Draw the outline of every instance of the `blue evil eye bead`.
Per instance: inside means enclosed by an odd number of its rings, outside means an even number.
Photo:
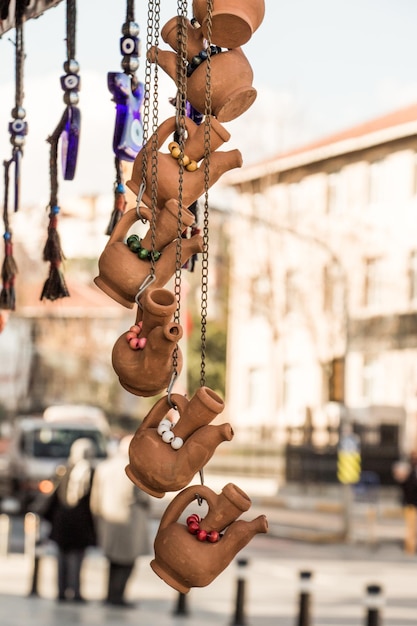
[[[61,86],[64,91],[75,91],[80,89],[80,77],[76,74],[70,73],[65,75],[60,78]]]
[[[125,188],[123,184],[122,183],[118,183],[116,187],[116,192],[119,193],[125,193]]]
[[[136,37],[127,36],[120,39],[120,50],[122,55],[127,55],[138,56],[139,52],[139,39]]]
[[[126,38],[126,36],[135,37],[135,38],[139,36],[140,30],[139,26],[136,22],[132,21],[128,21],[130,22],[125,22],[122,27],[122,33]]]
[[[59,206],[55,205],[51,208],[51,212],[53,215],[57,215],[60,211],[60,210]]]
[[[11,233],[7,231],[6,231],[3,236],[4,240],[6,241],[10,241],[11,239]]]
[[[22,119],[18,118],[9,123],[9,130],[10,134],[15,135],[23,136],[27,134],[28,130],[28,126],[27,122]]]

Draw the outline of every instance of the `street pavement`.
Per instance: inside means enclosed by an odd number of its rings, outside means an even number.
[[[264,512],[270,522],[268,535],[258,535],[237,555],[235,560],[208,587],[191,589],[183,604],[178,604],[183,598],[156,575],[150,567],[151,555],[139,558],[128,588],[128,599],[136,603],[135,609],[108,608],[102,601],[106,579],[106,562],[98,549],[89,552],[83,568],[83,588],[87,603],[56,603],[56,559],[49,546],[40,560],[38,595],[30,595],[33,563],[29,555],[13,553],[0,557],[0,626],[74,626],[121,626],[127,624],[142,626],[296,626],[300,606],[300,571],[311,572],[311,588],[308,592],[311,620],[305,626],[367,626],[366,586],[375,584],[381,587],[379,614],[381,626],[417,626],[416,556],[405,556],[402,545],[403,522],[397,500],[393,494],[381,494],[377,504],[354,500],[351,513],[352,531],[347,542],[342,539],[345,521],[338,491],[320,494],[310,489],[273,495],[258,489],[256,498],[252,497],[252,507],[242,518],[251,519]],[[157,500],[153,512],[153,528],[156,533],[159,514],[167,502]],[[244,596],[239,606],[237,599],[238,580]],[[237,564],[240,558],[246,558],[247,566]],[[185,614],[175,615],[177,607]]]

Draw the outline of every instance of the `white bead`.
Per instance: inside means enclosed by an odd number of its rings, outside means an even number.
[[[175,437],[174,433],[170,430],[168,430],[162,434],[162,440],[166,443],[171,443]]]
[[[180,449],[183,445],[183,439],[180,437],[174,437],[174,438],[171,442],[171,447],[175,450],[176,450]]]
[[[159,424],[157,428],[157,431],[159,435],[161,435],[165,432],[170,430],[172,426],[172,423],[167,419],[163,419]]]

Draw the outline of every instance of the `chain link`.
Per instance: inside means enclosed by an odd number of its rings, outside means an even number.
[[[201,277],[201,356],[200,385],[204,386],[206,382],[206,342],[207,320],[208,298],[208,280],[209,258],[209,199],[208,192],[209,188],[210,172],[211,132],[211,111],[212,107],[211,96],[212,92],[211,79],[211,42],[212,24],[213,0],[207,0],[207,53],[206,68],[205,101],[204,138],[204,190],[203,231],[203,243]]]

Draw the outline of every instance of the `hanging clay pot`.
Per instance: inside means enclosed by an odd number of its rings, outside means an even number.
[[[227,48],[236,48],[243,45],[248,42],[254,33],[263,21],[265,13],[265,4],[264,0],[214,0],[212,9],[211,32],[211,43]],[[207,0],[193,0],[192,8],[194,16],[201,26],[204,37],[207,38],[208,34],[207,29],[208,24],[207,5]]]
[[[194,171],[188,171],[184,168],[182,187],[182,205],[188,207],[204,193],[206,184],[204,163],[205,139],[205,124],[197,125],[194,121],[187,117],[185,123],[188,135],[184,147],[184,154],[197,164],[202,160],[200,166]],[[143,203],[151,207],[152,171],[152,153],[154,144],[159,149],[168,138],[176,131],[177,123],[176,117],[172,117],[164,121],[138,154],[134,162],[132,172],[132,178],[126,183],[130,190],[137,196],[142,183],[143,173],[143,161],[145,152],[147,157],[146,188],[142,196]],[[230,135],[217,120],[211,117],[210,136],[210,166],[208,174],[209,188],[228,170],[242,166],[242,157],[240,151],[236,149],[226,152],[215,152],[216,148],[229,140]],[[178,160],[169,152],[165,153],[158,151],[157,156],[158,181],[157,196],[157,206],[162,206],[170,199],[178,196],[179,166]]]
[[[98,261],[99,275],[94,280],[95,284],[112,298],[127,308],[132,308],[135,303],[135,299],[144,281],[150,276],[151,266],[151,261],[147,259],[141,259],[133,252],[129,248],[125,241],[128,231],[140,218],[135,208],[125,213],[115,227]],[[174,274],[178,265],[177,252],[178,221],[177,217],[178,202],[170,198],[156,216],[155,233],[156,237],[155,248],[162,253],[160,258],[155,262],[155,280],[146,288],[150,290],[160,287],[164,287]],[[203,248],[203,239],[198,233],[189,238],[181,239],[181,266],[194,254],[202,252]],[[182,208],[182,221],[184,228],[192,224],[195,218],[188,209]],[[150,248],[152,234],[146,233],[144,240]],[[141,212],[145,218],[151,219],[150,211],[146,216],[146,207],[141,207]]]
[[[210,63],[211,113],[221,122],[233,121],[251,107],[257,96],[256,89],[252,86],[253,78],[253,70],[240,47],[212,54]],[[199,61],[197,65],[193,63],[193,59],[201,58],[205,53],[205,38],[201,28],[195,29],[187,19],[187,49],[186,54],[189,65],[188,75],[186,79],[186,87],[187,99],[194,108],[201,113],[205,113],[206,101],[206,86],[207,78],[206,63]],[[162,38],[175,52],[167,51],[158,49],[154,46],[148,50],[147,56],[150,61],[159,65],[174,81],[180,89],[177,70],[178,34],[179,17],[173,17],[164,26],[161,31]]]
[[[267,519],[263,514],[251,521],[237,520],[238,515],[249,509],[251,502],[247,495],[235,485],[230,483],[223,488],[222,494],[217,495],[206,486],[190,486],[178,494],[169,504],[162,517],[154,543],[155,557],[150,564],[156,574],[169,585],[181,593],[187,593],[191,587],[204,587],[211,583],[229,564],[238,552],[258,533],[266,533],[268,529]],[[209,509],[207,516],[199,524],[201,529],[207,529],[205,534],[194,534],[187,524],[179,523],[178,519],[186,508],[192,501],[201,498],[207,501]],[[212,543],[211,540],[219,534],[218,540]]]
[[[126,469],[126,473],[135,484],[154,497],[163,497],[167,491],[178,491],[188,484],[199,470],[207,463],[220,443],[232,440],[233,432],[230,424],[210,425],[211,421],[223,411],[224,401],[213,390],[203,386],[198,389],[190,400],[179,394],[171,394],[171,404],[166,397],[161,398],[154,406],[145,418],[132,439],[129,452],[130,462]],[[180,416],[176,424],[170,428],[170,421],[166,417],[173,404],[177,407]]]
[[[177,350],[176,369],[179,374],[182,370],[183,360],[181,351],[177,344],[182,337],[183,333],[182,327],[176,323],[171,323],[163,326],[157,326],[148,334],[146,344],[143,349],[133,350],[126,339],[126,334],[122,335],[115,343],[112,353],[112,364],[122,387],[134,395],[146,397],[157,395],[165,391],[169,385],[173,372],[173,352]]]

